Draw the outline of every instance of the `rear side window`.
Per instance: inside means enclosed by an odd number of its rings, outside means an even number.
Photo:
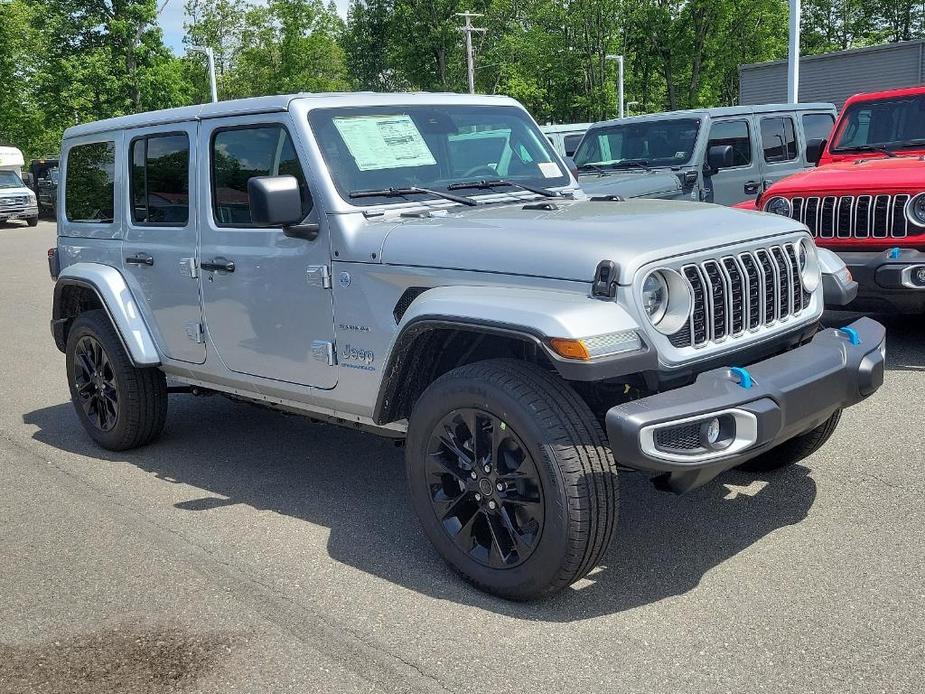
[[[708,147],[728,145],[732,146],[734,166],[746,166],[752,163],[752,149],[749,126],[746,120],[737,121],[717,122],[711,126]]]
[[[218,226],[253,226],[250,211],[247,186],[249,179],[256,176],[292,175],[297,179],[302,196],[302,211],[305,216],[311,211],[311,201],[304,174],[291,138],[287,130],[279,125],[261,125],[257,126],[220,130],[213,135],[212,155],[213,217]]]
[[[566,156],[573,156],[584,134],[580,134],[566,135],[564,138],[564,148]]]
[[[835,120],[834,115],[827,114],[805,114],[802,118],[803,128],[807,142],[811,140],[818,139],[827,140],[830,136]]]
[[[131,174],[132,219],[135,224],[169,226],[185,226],[189,218],[189,164],[190,148],[188,136],[184,133],[155,135],[133,140],[131,148],[132,165]]]
[[[115,145],[110,141],[73,146],[68,153],[65,189],[65,211],[67,219],[72,222],[95,223],[112,223],[114,219],[114,189]]]
[[[789,117],[774,117],[761,119],[761,135],[765,162],[772,163],[790,161],[797,158],[797,151],[795,129],[793,119]]]

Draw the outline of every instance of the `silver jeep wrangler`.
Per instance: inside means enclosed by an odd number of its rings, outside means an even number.
[[[650,473],[662,487],[685,492],[738,465],[764,471],[793,464],[820,447],[834,430],[842,410],[875,392],[884,377],[884,327],[866,318],[840,330],[819,328],[823,296],[819,255],[806,229],[790,219],[695,203],[587,197],[526,111],[509,98],[422,94],[332,94],[266,97],[132,116],[70,128],[63,137],[58,246],[48,256],[56,283],[51,327],[56,344],[66,355],[67,378],[77,415],[91,437],[110,451],[138,447],[153,441],[164,428],[169,392],[215,393],[404,440],[411,501],[437,551],[464,577],[484,590],[515,600],[547,596],[586,575],[602,557],[616,526],[618,465]]]

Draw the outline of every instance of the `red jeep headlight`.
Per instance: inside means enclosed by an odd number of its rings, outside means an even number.
[[[792,205],[789,199],[779,197],[771,197],[764,206],[764,211],[767,212],[787,217],[792,217]]]
[[[925,227],[925,193],[920,193],[912,198],[907,204],[906,209],[906,215],[908,220],[913,224],[919,227]]]

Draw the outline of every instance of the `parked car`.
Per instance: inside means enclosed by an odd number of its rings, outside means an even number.
[[[770,187],[757,204],[757,208],[793,218],[807,225],[819,245],[837,252],[859,284],[857,300],[848,308],[916,313],[925,312],[925,86],[916,88],[857,95],[847,101],[831,138],[812,141],[807,146],[807,160],[819,162],[819,167],[781,181]],[[755,207],[750,200],[741,206]]]
[[[584,134],[590,126],[590,123],[576,123],[574,124],[548,124],[540,127],[541,130],[547,137],[554,147],[557,152],[562,156],[572,157]]]
[[[36,226],[38,222],[38,210],[36,196],[26,185],[22,177],[22,169],[24,162],[22,153],[19,149],[12,147],[0,147],[0,222],[19,220],[26,221],[29,226]]]
[[[753,199],[775,181],[811,166],[802,155],[807,140],[827,136],[835,120],[836,110],[832,104],[778,105],[725,107],[652,114],[597,123],[588,130],[574,156],[582,186],[588,193],[703,201],[733,206],[745,197]]]
[[[59,172],[58,167],[59,163],[56,158],[34,159],[30,164],[29,171],[31,175],[31,181],[30,186],[36,195],[40,214],[47,214],[54,215],[56,209]]]
[[[702,204],[588,199],[524,108],[508,97],[418,94],[281,95],[142,114],[69,128],[64,135],[58,246],[48,254],[55,285],[51,327],[55,343],[65,355],[66,375],[77,417],[91,437],[106,449],[123,450],[151,443],[164,428],[170,375],[173,388],[227,397],[404,440],[411,502],[438,553],[467,579],[484,590],[516,600],[550,595],[588,573],[601,559],[617,523],[617,463],[656,475],[673,491],[690,491],[735,465],[767,471],[796,463],[821,446],[836,428],[842,410],[870,396],[882,384],[885,329],[866,317],[841,330],[821,329],[822,291],[816,248],[803,227],[791,220]],[[453,146],[475,133],[499,133],[505,149]]]

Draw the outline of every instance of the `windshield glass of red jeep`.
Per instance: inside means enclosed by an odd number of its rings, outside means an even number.
[[[545,138],[522,109],[509,106],[420,106],[351,107],[313,110],[309,116],[310,124],[339,194],[353,204],[376,205],[407,201],[438,200],[439,196],[422,192],[394,194],[410,188],[424,188],[442,192],[455,191],[459,196],[486,193],[517,192],[516,183],[546,189],[567,185],[570,178]],[[459,186],[483,181],[502,181],[506,184],[482,189]],[[391,195],[374,195],[370,193],[394,189]]]
[[[585,135],[575,154],[574,159],[581,172],[589,172],[617,168],[636,168],[654,166],[678,166],[686,164],[691,158],[700,126],[700,120],[690,118],[638,122],[594,128]]]
[[[849,106],[844,114],[832,148],[833,153],[847,153],[859,151],[875,151],[879,149],[896,150],[925,147],[925,93],[868,102],[859,102]]]

